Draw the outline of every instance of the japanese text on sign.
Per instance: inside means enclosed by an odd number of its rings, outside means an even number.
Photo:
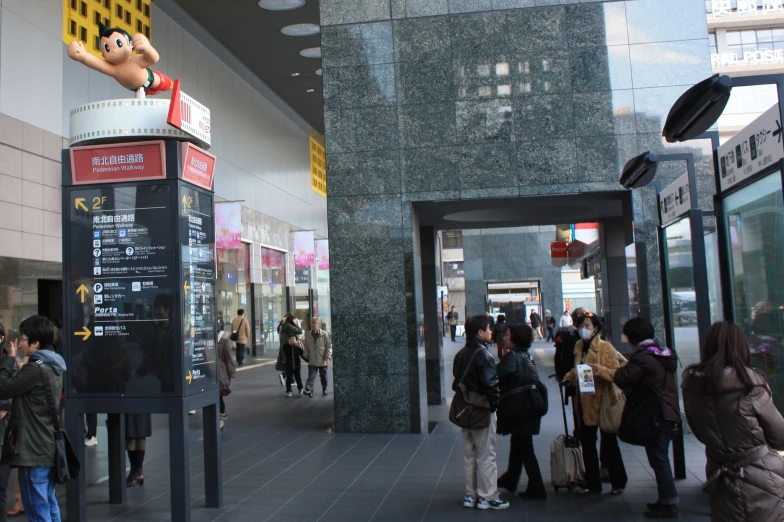
[[[750,177],[778,161],[784,158],[784,145],[782,141],[782,125],[780,119],[779,105],[775,104],[755,120],[718,148],[720,185],[722,192]]]

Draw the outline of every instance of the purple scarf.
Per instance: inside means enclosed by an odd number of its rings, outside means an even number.
[[[661,345],[659,339],[651,339],[640,342],[637,346],[637,350],[644,350],[649,352],[657,356],[667,357],[672,355],[674,353],[667,347]]]

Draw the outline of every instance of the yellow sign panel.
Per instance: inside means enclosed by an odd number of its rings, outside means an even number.
[[[151,40],[151,0],[63,0],[64,12],[63,42],[69,44],[75,40],[84,41],[86,50],[100,57],[98,23],[101,23],[108,27],[125,29],[131,35],[142,33]]]
[[[326,163],[325,148],[315,139],[311,136],[310,141],[310,155],[311,177],[311,186],[313,191],[327,198],[326,173]]]

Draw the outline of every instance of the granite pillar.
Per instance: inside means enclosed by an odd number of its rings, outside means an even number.
[[[320,0],[329,232],[332,267],[331,287],[335,354],[335,421],[339,431],[420,432],[427,427],[422,254],[415,205],[442,200],[460,202],[493,198],[521,198],[545,194],[586,194],[589,206],[591,193],[622,190],[618,181],[624,162],[643,151],[696,152],[699,180],[710,162],[703,145],[662,143],[661,126],[674,100],[687,88],[711,74],[703,0],[638,0],[631,2],[524,0]],[[646,313],[660,330],[661,290],[655,233],[656,215],[645,201],[636,199],[633,206],[639,282]],[[483,312],[482,288],[491,268],[486,254],[479,267],[466,260],[467,315]],[[580,221],[580,208],[565,208],[562,222]],[[548,308],[556,303],[556,292],[543,288]],[[482,278],[469,279],[470,270],[482,270]],[[484,222],[476,228],[494,228],[493,222]]]

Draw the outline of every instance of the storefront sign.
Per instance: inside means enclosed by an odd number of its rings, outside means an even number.
[[[296,231],[294,235],[295,270],[301,270],[305,267],[313,266],[315,262],[314,239],[314,231]]]
[[[688,172],[677,179],[677,180],[661,191],[659,196],[660,206],[660,222],[663,227],[670,224],[686,213],[691,207],[689,179]]]
[[[213,181],[216,157],[190,143],[182,143],[182,162],[183,166],[182,179],[208,190],[212,190]]]
[[[180,80],[174,80],[174,84],[167,122],[174,127],[179,129],[197,138],[207,145],[211,145],[211,133],[210,110],[190,96],[184,93],[180,89]]]
[[[765,15],[780,14],[784,13],[784,0],[736,0],[736,5],[737,9],[733,12],[732,0],[711,0],[711,9],[713,18],[737,16],[738,17],[752,15]]]
[[[584,242],[577,240],[569,243],[567,247],[567,259],[571,262],[576,260],[585,255],[586,246],[587,246]]]
[[[779,104],[773,106],[725,143],[718,148],[720,185],[722,193],[726,191],[735,185],[752,176],[778,161],[784,158],[784,143],[782,143],[782,123],[780,119]]]
[[[565,266],[568,262],[567,256],[567,252],[568,242],[551,242],[550,246],[551,256],[551,261],[552,265],[557,267],[561,267]]]
[[[217,312],[215,300],[215,250],[213,242],[214,233],[212,196],[182,184],[178,200],[182,202],[180,209],[180,230],[183,243],[180,247],[182,252],[182,266],[183,272],[182,291],[183,301],[182,305],[183,351],[184,360],[183,373],[185,395],[191,387],[195,390],[201,389],[205,379],[214,375],[216,356],[216,330]]]
[[[105,145],[99,145],[75,147],[70,148],[72,179],[73,185],[164,179],[165,175],[164,163],[165,153],[163,141],[152,141]]]
[[[784,63],[784,50],[778,49],[776,50],[758,50],[745,52],[741,55],[735,52],[725,53],[711,54],[712,68],[723,67],[734,67],[769,64]]]
[[[215,206],[215,237],[217,249],[240,249],[242,244],[241,239],[242,234],[241,213],[241,203],[217,203]]]
[[[328,240],[318,240],[317,243],[318,265],[318,270],[329,270],[330,266],[329,251]]]

